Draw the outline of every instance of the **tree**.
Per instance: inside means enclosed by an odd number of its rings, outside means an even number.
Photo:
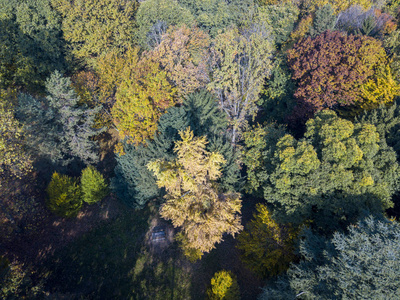
[[[397,298],[400,292],[399,285],[400,279],[399,275],[400,267],[399,261],[400,255],[399,247],[400,243],[400,225],[395,221],[390,221],[384,218],[370,216],[348,227],[348,232],[344,233],[337,232],[329,239],[314,234],[310,231],[305,232],[305,239],[301,241],[300,252],[303,259],[299,264],[294,265],[288,270],[286,278],[281,278],[280,287],[286,287],[282,290],[278,290],[274,287],[267,287],[259,299],[290,299],[294,298],[305,299],[390,299]]]
[[[171,82],[173,82],[178,91],[178,97],[183,97],[205,86],[209,81],[206,56],[207,56],[210,43],[209,36],[198,28],[194,27],[189,28],[184,24],[180,27],[171,27],[166,34],[162,36],[160,44],[147,54],[151,56],[153,60],[159,62],[161,67],[167,72],[167,76]]]
[[[336,24],[336,16],[334,15],[334,11],[332,6],[329,4],[327,4],[317,9],[315,13],[315,17],[313,21],[313,26],[311,30],[311,34],[312,36],[316,36],[328,30],[333,30]]]
[[[195,137],[189,127],[180,133],[182,141],[176,141],[174,150],[177,154],[177,159],[171,162],[160,160],[154,161],[148,164],[149,170],[153,171],[157,179],[157,185],[166,189],[167,193],[165,197],[166,201],[161,207],[160,213],[163,218],[172,221],[174,227],[181,227],[181,242],[186,254],[195,251],[200,257],[202,252],[208,252],[214,248],[216,243],[221,242],[224,233],[234,235],[242,229],[239,216],[241,205],[240,195],[236,193],[220,193],[215,182],[221,175],[221,166],[225,161],[222,155],[218,153],[210,153],[205,149],[207,142],[205,137]]]
[[[93,59],[103,54],[112,49],[124,49],[131,46],[134,26],[134,15],[138,5],[136,1],[120,0],[52,0],[53,5],[63,18],[62,25],[63,34],[65,39],[68,43],[71,54],[83,64],[93,64]]]
[[[362,96],[364,99],[363,103],[361,104],[361,108],[368,109],[375,108],[382,104],[387,104],[393,102],[393,99],[400,95],[400,86],[398,82],[393,78],[391,68],[389,64],[385,66],[380,66],[375,72],[375,76],[371,79],[366,82],[362,87]]]
[[[362,34],[372,36],[378,38],[383,38],[384,35],[389,34],[396,29],[396,25],[393,21],[393,17],[386,13],[382,13],[382,11],[376,8],[372,8],[366,11],[360,6],[353,6],[342,12],[338,17],[336,28],[342,31],[346,31],[352,34]]]
[[[297,237],[297,231],[289,224],[279,224],[271,218],[271,214],[266,206],[258,203],[256,207],[257,213],[253,215],[253,218],[246,227],[246,230],[239,234],[237,248],[242,251],[241,259],[252,271],[262,278],[273,277],[278,275],[289,268],[289,264],[295,259],[295,240]]]
[[[254,16],[252,21],[259,26],[262,26],[271,31],[271,38],[273,38],[276,45],[278,47],[285,43],[289,38],[294,29],[299,16],[299,10],[297,6],[292,3],[288,2],[283,4],[277,5],[270,5],[261,7],[257,9]]]
[[[240,191],[242,184],[239,167],[237,162],[239,153],[235,151],[228,140],[224,138],[227,127],[226,115],[217,107],[217,101],[211,94],[203,90],[189,95],[184,99],[183,106],[169,108],[165,114],[161,116],[157,124],[157,130],[151,140],[146,140],[145,144],[137,146],[123,142],[123,155],[116,155],[117,165],[115,169],[115,177],[112,182],[113,189],[119,198],[130,206],[141,209],[147,201],[162,196],[162,191],[158,187],[153,173],[147,169],[147,164],[151,161],[159,159],[171,161],[177,158],[173,150],[175,142],[180,139],[178,132],[190,126],[196,136],[207,135],[209,142],[206,150],[221,153],[227,162],[222,167],[223,176],[217,181],[223,191]]]
[[[304,116],[312,116],[313,113],[324,108],[336,108],[340,106],[362,106],[365,101],[362,92],[362,85],[366,83],[369,79],[375,78],[375,74],[374,70],[380,66],[387,64],[387,58],[384,50],[380,42],[370,37],[362,36],[345,35],[339,32],[327,31],[313,38],[307,38],[299,41],[288,53],[288,61],[293,73],[293,77],[297,82],[298,87],[295,94],[299,104],[298,113]],[[382,101],[387,99],[378,99]]]
[[[356,119],[358,123],[364,124],[366,123],[373,124],[376,128],[378,132],[381,137],[385,137],[388,144],[391,147],[396,151],[398,157],[400,157],[400,114],[399,99],[392,105],[390,106],[382,106],[376,109],[365,112]]]
[[[23,128],[19,122],[15,119],[11,101],[10,98],[14,96],[12,91],[1,91],[0,92],[0,188],[3,181],[6,181],[6,174],[8,173],[17,177],[18,177],[30,171],[32,167],[32,160],[25,148],[25,133]]]
[[[80,185],[82,193],[82,200],[88,204],[92,204],[96,203],[100,201],[107,196],[108,192],[108,187],[102,174],[98,171],[92,166],[87,166],[82,172],[80,181]]]
[[[278,140],[284,136],[286,132],[282,126],[276,126],[271,124],[271,125],[262,126],[260,125],[253,127],[253,129],[244,133],[244,140],[245,148],[243,152],[242,159],[247,168],[247,181],[245,187],[245,191],[248,193],[253,193],[259,197],[263,197],[262,185],[263,187],[263,177],[265,174],[267,161],[265,160],[265,156],[272,156],[275,151]]]
[[[355,0],[351,1],[341,0],[302,0],[301,2],[302,10],[306,13],[313,13],[320,7],[322,7],[328,4],[330,4],[334,10],[334,11],[336,15],[344,11],[350,7],[353,6],[359,6],[363,8],[364,10],[368,10],[373,4],[373,1],[369,0]]]
[[[112,108],[111,113],[118,131],[121,139],[127,138],[128,142],[137,144],[142,143],[147,139],[151,138],[155,133],[158,119],[167,109],[175,104],[175,95],[176,91],[167,80],[167,76],[165,71],[161,70],[158,63],[149,59],[144,56],[140,59],[138,55],[138,49],[135,49],[126,62],[126,67],[123,69],[124,73],[121,78],[121,82],[115,94],[116,101]]]
[[[276,122],[279,124],[287,124],[292,129],[298,128],[292,120],[288,120],[296,104],[296,101],[293,95],[296,89],[295,83],[291,78],[291,73],[287,65],[286,58],[277,56],[274,62],[270,77],[265,84],[259,99],[257,103],[261,108],[257,118],[260,123],[263,121],[268,123],[272,122]]]
[[[71,85],[71,79],[64,77],[58,72],[54,72],[50,77],[46,83],[46,87],[48,95],[47,98],[49,105],[57,113],[59,118],[58,122],[61,123],[63,133],[62,138],[67,144],[71,156],[79,157],[84,163],[98,162],[97,144],[90,138],[98,134],[105,130],[94,128],[94,121],[96,114],[100,111],[100,106],[90,110],[87,106],[78,106],[79,99]]]
[[[33,299],[39,297],[43,290],[43,282],[39,282],[34,284],[32,279],[31,274],[34,275],[35,272],[29,267],[27,267],[20,263],[16,261],[11,262],[6,258],[0,255],[0,297],[3,299],[19,299],[24,298]]]
[[[247,119],[252,116],[254,117],[257,111],[257,107],[256,102],[263,85],[265,78],[270,75],[271,63],[270,59],[273,48],[272,44],[268,39],[267,33],[262,31],[246,30],[242,32],[234,28],[223,33],[217,36],[211,50],[212,56],[212,81],[207,88],[217,96],[221,108],[227,115],[232,127],[232,143],[235,144],[238,136],[242,130],[246,127]]]
[[[80,188],[75,179],[70,177],[66,175],[61,175],[54,171],[51,180],[46,190],[48,195],[47,206],[51,211],[59,216],[64,217],[73,217],[77,215],[82,205],[81,192]]]
[[[253,8],[254,4],[253,0],[234,0],[230,1],[218,0],[201,1],[191,0],[177,0],[183,7],[187,7],[195,18],[196,22],[201,29],[209,33],[211,37],[215,38],[220,32],[224,31],[227,27],[238,25],[245,17],[246,12],[247,12]]]
[[[147,49],[157,46],[160,41],[160,37],[165,33],[169,26],[180,26],[185,23],[189,27],[193,25],[194,21],[193,15],[191,13],[186,7],[180,5],[178,1],[156,0],[149,0],[141,3],[136,16],[136,22],[138,26],[136,34],[139,45],[144,48]]]
[[[95,116],[100,108],[89,109],[84,106],[78,106],[79,98],[71,86],[71,82],[69,78],[65,78],[58,72],[54,72],[46,82],[46,87],[48,96],[44,99],[37,99],[27,94],[20,94],[18,100],[17,116],[21,123],[25,125],[26,131],[29,135],[27,142],[31,151],[38,156],[48,159],[53,163],[57,165],[67,165],[76,160],[86,163],[92,163],[98,161],[97,144],[90,139],[104,130],[93,128]]]
[[[274,216],[280,222],[289,222],[298,224],[308,219],[313,220],[312,226],[323,231],[330,231],[345,227],[356,219],[361,214],[362,210],[367,208],[373,212],[380,212],[394,205],[391,198],[398,187],[398,181],[400,174],[400,170],[396,160],[395,152],[387,145],[384,137],[380,137],[374,125],[367,123],[354,123],[340,118],[333,111],[322,111],[306,123],[307,128],[304,139],[297,140],[288,134],[280,138],[276,144],[274,151],[265,150],[263,165],[259,177],[259,185],[263,187],[264,197],[273,207]]]
[[[30,1],[14,0],[10,1],[4,0],[0,2],[0,42],[2,46],[0,50],[0,88],[6,89],[12,86],[18,86],[33,92],[42,92],[45,80],[54,70],[65,70],[65,62],[63,52],[64,43],[61,37],[61,18],[51,6],[51,0],[40,0]]]
[[[223,271],[216,272],[211,280],[211,287],[207,291],[207,299],[212,300],[236,300],[240,299],[240,295],[239,286],[237,282],[236,276],[230,271],[221,270]]]

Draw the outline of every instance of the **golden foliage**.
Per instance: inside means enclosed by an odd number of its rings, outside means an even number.
[[[157,160],[148,164],[149,170],[153,171],[157,179],[158,186],[166,189],[167,193],[165,197],[166,201],[160,209],[160,213],[163,218],[171,220],[174,226],[182,228],[181,243],[186,253],[195,252],[208,252],[214,248],[216,243],[220,242],[224,233],[234,235],[241,230],[240,217],[236,214],[240,212],[241,206],[240,194],[234,193],[219,193],[216,181],[221,175],[221,166],[226,161],[220,153],[210,153],[205,149],[207,142],[205,137],[195,137],[189,127],[186,131],[180,132],[182,140],[176,143],[174,150],[177,154],[177,160],[170,162]]]
[[[147,139],[152,138],[156,129],[158,119],[165,111],[169,107],[175,105],[175,98],[176,90],[168,83],[166,72],[160,69],[159,64],[151,59],[145,56],[139,57],[139,48],[129,48],[123,56],[116,51],[112,51],[97,60],[96,66],[96,70],[99,75],[100,97],[102,102],[109,106],[112,106],[111,111],[112,118],[121,139],[127,138],[127,142],[138,144],[143,142]]]
[[[362,87],[362,93],[363,101],[360,105],[362,109],[371,109],[376,108],[383,104],[388,104],[392,102],[395,97],[400,95],[400,86],[398,82],[393,78],[390,66],[390,64],[388,64],[379,67],[376,71],[373,77],[365,83]]]

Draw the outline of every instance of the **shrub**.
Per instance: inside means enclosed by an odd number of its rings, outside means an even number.
[[[80,188],[75,179],[68,176],[59,174],[56,172],[54,172],[51,180],[47,188],[48,199],[47,204],[48,208],[53,212],[58,215],[62,217],[72,217],[76,216],[80,209],[82,205],[81,194]]]
[[[108,192],[108,186],[102,174],[98,171],[92,166],[89,166],[82,171],[81,180],[81,184],[82,200],[89,204],[93,204],[100,201],[107,196]]]
[[[213,278],[211,280],[211,287],[208,289],[207,294],[209,300],[233,300],[240,299],[240,293],[239,288],[236,277],[232,272],[223,270],[222,271],[215,273]]]

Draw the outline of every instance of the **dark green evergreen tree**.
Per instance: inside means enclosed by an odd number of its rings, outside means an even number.
[[[274,61],[274,66],[271,72],[271,76],[266,83],[261,97],[257,104],[262,108],[259,114],[259,122],[277,122],[280,124],[286,124],[288,116],[291,114],[296,104],[296,101],[293,96],[296,88],[295,84],[291,79],[291,74],[286,64],[287,59],[279,57]]]
[[[334,15],[334,11],[331,5],[327,4],[319,8],[318,9],[315,13],[315,17],[311,31],[311,35],[314,36],[318,35],[325,31],[334,29],[336,22],[336,16]]]
[[[179,137],[178,131],[187,127],[188,125],[183,108],[178,108],[172,107],[159,120],[158,125],[158,129],[153,139],[147,141],[146,145],[142,145],[134,146],[133,144],[123,143],[124,149],[124,154],[116,156],[117,164],[115,171],[115,176],[112,181],[112,187],[117,196],[127,204],[132,207],[140,209],[151,199],[161,196],[161,192],[156,184],[156,180],[153,174],[147,168],[147,164],[151,161],[157,159],[172,160],[175,156],[173,151],[174,143]]]
[[[175,159],[176,155],[173,150],[176,141],[180,139],[178,131],[183,130],[190,126],[193,130],[196,136],[206,135],[210,141],[207,147],[207,151],[217,151],[223,155],[227,162],[222,168],[224,174],[220,180],[220,186],[225,190],[239,190],[242,185],[242,181],[240,177],[240,170],[237,163],[238,155],[234,150],[229,142],[224,136],[227,126],[227,122],[224,113],[219,110],[217,106],[217,102],[211,94],[205,91],[201,91],[189,95],[184,101],[183,107],[175,107],[168,109],[167,113],[160,118],[157,131],[152,140],[147,140],[146,145],[135,146],[130,144],[124,143],[124,155],[117,155],[117,166],[114,171],[116,175],[112,182],[112,186],[118,197],[124,201],[129,205],[136,208],[141,208],[148,201],[162,195],[163,191],[158,188],[156,184],[156,180],[152,172],[147,169],[147,164],[151,161],[158,159],[168,160],[169,161]]]
[[[400,225],[395,221],[390,221],[382,217],[374,217],[370,216],[347,228],[349,232],[343,233],[336,232],[331,239],[316,235],[310,231],[306,231],[300,245],[300,254],[303,260],[298,264],[294,265],[287,271],[287,276],[279,278],[275,285],[266,287],[259,300],[274,299],[381,299],[397,299],[400,294]]]
[[[57,71],[50,76],[46,83],[46,88],[48,96],[44,99],[38,99],[26,94],[19,94],[19,105],[17,111],[17,116],[24,125],[26,130],[29,134],[28,143],[32,151],[36,153],[39,157],[49,160],[56,166],[65,166],[75,161],[86,163],[94,163],[98,161],[97,143],[91,138],[104,130],[93,128],[95,115],[99,112],[99,108],[91,109],[84,106],[78,106],[79,98],[71,86],[71,82],[69,78],[65,78]]]

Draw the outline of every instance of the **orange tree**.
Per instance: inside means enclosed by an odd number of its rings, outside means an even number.
[[[175,97],[176,91],[167,79],[167,75],[165,71],[161,70],[158,62],[144,56],[140,57],[138,48],[129,48],[123,56],[114,51],[107,54],[98,60],[97,67],[97,71],[99,75],[100,97],[100,101],[105,103],[110,108],[112,118],[121,139],[127,138],[127,142],[136,144],[141,143],[147,139],[152,137],[156,129],[156,124],[159,118],[167,109],[175,104]]]
[[[316,37],[301,39],[288,53],[288,61],[293,73],[293,77],[297,82],[297,89],[295,93],[299,105],[297,113],[303,117],[325,108],[336,108],[346,106],[352,106],[366,108],[372,108],[380,104],[392,101],[397,91],[392,92],[390,97],[380,96],[376,84],[383,86],[396,84],[391,78],[390,72],[375,72],[375,70],[381,68],[388,63],[386,54],[381,42],[370,37],[362,36],[346,35],[340,32],[327,31]],[[385,84],[381,85],[383,80]]]

